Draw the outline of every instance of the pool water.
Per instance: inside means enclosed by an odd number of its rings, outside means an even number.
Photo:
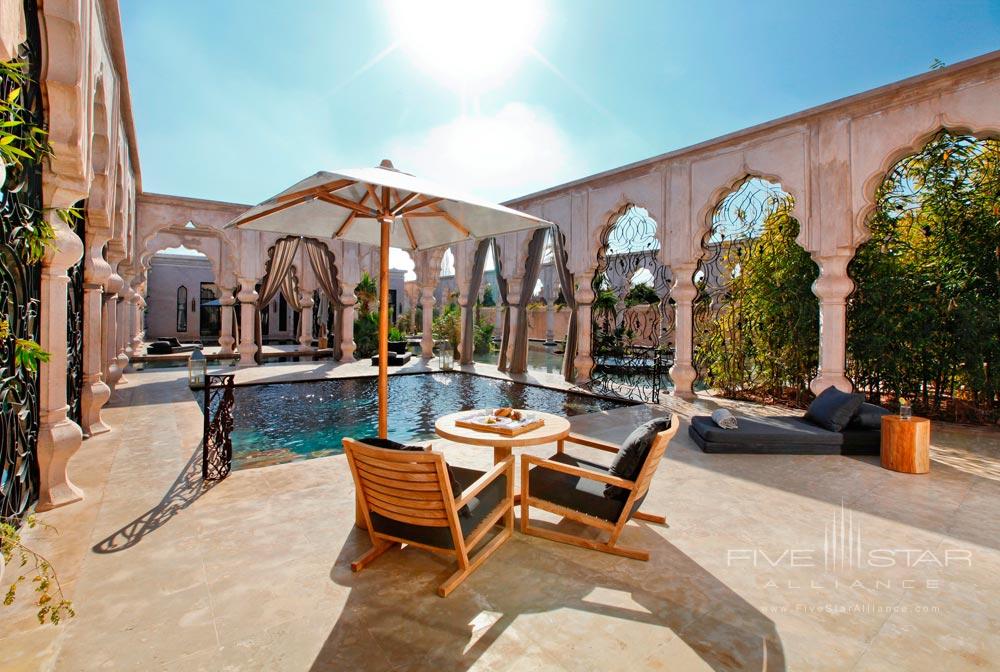
[[[346,436],[359,438],[377,434],[377,394],[375,377],[295,383],[242,386],[235,389],[233,445],[233,468],[250,468],[342,453],[341,439]],[[389,380],[389,438],[402,442],[423,441],[434,437],[433,423],[439,416],[462,410],[508,406],[570,416],[628,406],[631,402],[582,395],[463,373],[434,373],[392,376]]]

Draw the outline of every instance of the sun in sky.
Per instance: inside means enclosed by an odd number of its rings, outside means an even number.
[[[475,94],[500,85],[512,75],[527,55],[531,54],[544,21],[544,5],[536,0],[427,0],[420,2],[409,0],[388,0],[387,7],[391,25],[398,44],[415,63],[440,82],[464,93]]]

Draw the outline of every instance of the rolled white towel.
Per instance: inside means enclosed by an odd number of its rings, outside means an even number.
[[[726,429],[738,429],[737,418],[727,409],[721,408],[714,411],[711,416],[712,421],[721,428]]]

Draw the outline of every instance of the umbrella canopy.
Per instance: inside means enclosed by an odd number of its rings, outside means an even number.
[[[419,250],[443,246],[470,238],[485,238],[550,225],[545,220],[441,186],[395,169],[389,161],[383,161],[379,167],[321,171],[293,185],[284,191],[245,212],[230,223],[231,227],[321,238],[332,238],[378,246],[383,243],[379,223],[387,217],[390,221],[388,245],[406,250]]]
[[[395,169],[390,161],[384,160],[379,167],[341,170],[336,172],[318,172],[235,218],[227,227],[319,238],[332,238],[380,247],[379,300],[379,362],[378,383],[379,401],[378,436],[386,439],[388,390],[388,279],[389,247],[396,247],[412,251],[438,247],[472,238],[477,239],[549,226],[547,221],[440,186]]]

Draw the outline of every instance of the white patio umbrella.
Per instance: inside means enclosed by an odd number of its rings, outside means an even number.
[[[384,159],[379,167],[340,170],[335,172],[321,171],[293,185],[284,191],[252,208],[230,222],[229,227],[317,238],[333,238],[380,247],[379,306],[378,436],[386,439],[388,388],[388,319],[389,247],[413,251],[438,247],[469,239],[478,239],[548,226],[549,222],[512,209],[460,193],[395,169],[390,161]]]

